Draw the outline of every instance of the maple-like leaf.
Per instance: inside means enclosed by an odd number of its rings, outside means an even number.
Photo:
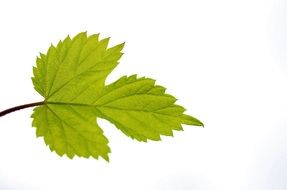
[[[61,156],[65,154],[71,158],[76,155],[81,157],[87,157],[91,156],[95,158],[101,157],[108,161],[108,154],[110,150],[107,139],[104,135],[102,130],[97,123],[97,118],[102,118],[111,122],[126,135],[132,138],[140,141],[155,140],[160,140],[160,135],[164,135],[173,136],[173,130],[182,130],[182,124],[202,126],[204,125],[194,117],[184,114],[185,109],[181,106],[175,104],[176,100],[173,96],[165,93],[165,88],[155,84],[155,80],[143,77],[139,78],[135,75],[122,77],[115,82],[105,86],[105,81],[107,77],[118,64],[118,61],[122,55],[123,44],[108,48],[109,38],[99,40],[99,34],[88,36],[85,32],[79,34],[72,39],[68,36],[64,41],[60,41],[56,46],[51,46],[46,54],[42,54],[37,58],[36,67],[33,68],[34,77],[32,78],[35,89],[45,98],[45,102],[34,109],[33,118],[33,125],[36,129],[37,136],[43,136],[45,142],[51,149]]]

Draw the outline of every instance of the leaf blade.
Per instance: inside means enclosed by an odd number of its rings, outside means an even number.
[[[51,151],[55,151],[60,156],[66,155],[70,158],[77,156],[87,158],[91,156],[97,159],[101,157],[108,161],[109,157],[110,149],[108,145],[108,140],[104,135],[102,130],[97,123],[97,118],[104,118],[112,123],[125,134],[134,139],[141,141],[154,140],[156,141],[161,140],[161,135],[173,136],[173,130],[183,130],[182,124],[204,126],[201,122],[192,116],[186,115],[183,107],[176,104],[176,97],[165,93],[166,88],[155,84],[155,80],[143,77],[139,78],[135,75],[129,76],[124,76],[109,85],[105,85],[105,81],[107,77],[118,64],[118,61],[123,54],[122,52],[125,42],[108,48],[109,38],[99,40],[99,34],[88,36],[86,32],[81,32],[73,38],[67,36],[64,40],[59,42],[56,46],[52,45],[46,54],[40,54],[36,61],[36,67],[33,67],[33,75],[32,80],[35,90],[45,98],[44,105],[35,108],[32,116],[34,120],[32,124],[36,129],[36,135],[44,138],[45,143],[49,146]]]

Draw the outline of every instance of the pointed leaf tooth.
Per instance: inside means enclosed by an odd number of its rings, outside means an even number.
[[[56,47],[57,49],[61,49],[63,44],[64,43],[60,40],[57,45]]]

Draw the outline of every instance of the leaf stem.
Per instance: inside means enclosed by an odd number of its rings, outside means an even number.
[[[12,112],[27,108],[36,106],[40,105],[44,105],[46,103],[43,101],[39,102],[38,102],[26,104],[13,107],[0,112],[0,117],[1,117]]]

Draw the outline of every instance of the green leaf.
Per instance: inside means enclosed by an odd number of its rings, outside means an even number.
[[[129,77],[125,76],[111,84],[105,86],[105,81],[107,77],[118,64],[118,61],[122,55],[123,44],[108,48],[109,37],[100,41],[98,34],[89,36],[85,33],[81,33],[72,39],[68,36],[64,41],[60,41],[57,46],[51,46],[46,54],[41,54],[37,59],[36,65],[33,69],[34,76],[32,79],[35,89],[46,99],[44,105],[39,106],[34,109],[33,118],[33,126],[36,127],[37,136],[43,136],[46,144],[54,151],[61,156],[65,154],[71,158],[75,155],[85,157],[91,156],[95,158],[101,157],[108,161],[108,154],[111,150],[108,146],[108,141],[103,132],[96,122],[97,118],[103,118],[111,122],[119,129],[128,136],[139,141],[156,140],[160,140],[160,135],[173,136],[173,130],[182,130],[182,124],[202,126],[204,125],[194,117],[184,114],[185,109],[181,106],[175,104],[176,100],[173,96],[165,93],[165,88],[155,84],[155,80],[143,77],[138,79],[135,74]]]

